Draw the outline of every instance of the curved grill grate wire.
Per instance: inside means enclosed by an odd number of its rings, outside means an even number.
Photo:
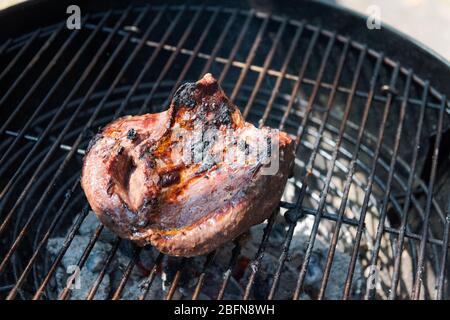
[[[307,23],[253,11],[239,11],[227,8],[190,6],[132,7],[85,16],[81,30],[69,31],[63,24],[48,26],[1,45],[0,150],[0,297],[9,299],[176,298],[212,299],[219,298],[332,298],[449,298],[447,249],[448,248],[450,216],[445,166],[448,156],[442,143],[448,135],[448,103],[445,96],[400,63],[346,37]],[[150,248],[135,248],[129,243],[116,238],[95,221],[79,185],[80,170],[85,147],[97,129],[120,115],[162,111],[175,88],[185,80],[196,80],[207,71],[213,73],[250,122],[282,129],[298,139],[295,174],[288,182],[279,210],[264,224],[253,228],[234,242],[205,257],[189,259],[166,257]],[[69,265],[80,271],[83,290],[75,289],[67,281]],[[379,286],[369,286],[373,275],[379,280]]]

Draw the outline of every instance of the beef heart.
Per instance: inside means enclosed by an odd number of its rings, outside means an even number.
[[[239,110],[225,95],[223,91],[211,74],[207,74],[196,83],[185,83],[176,91],[167,110],[160,113],[122,117],[107,125],[90,143],[84,159],[81,183],[90,205],[104,225],[121,237],[131,240],[142,246],[151,244],[164,253],[176,256],[193,256],[207,253],[244,232],[253,225],[263,222],[277,208],[287,179],[291,172],[294,158],[294,142],[286,133],[266,127],[258,129],[244,120]]]

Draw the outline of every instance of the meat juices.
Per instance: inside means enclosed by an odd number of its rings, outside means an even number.
[[[226,96],[211,74],[207,74],[196,83],[186,83],[179,88],[172,99],[169,109],[161,113],[122,117],[107,125],[90,143],[84,159],[81,183],[89,203],[103,224],[123,238],[131,240],[142,246],[151,244],[164,253],[176,256],[194,256],[207,253],[233,239],[253,225],[263,222],[277,207],[287,179],[291,172],[294,158],[294,143],[286,133],[265,127],[258,129],[244,120],[239,110]],[[272,174],[263,173],[274,161],[278,161],[278,170]],[[277,146],[278,158],[269,163],[273,145]],[[268,143],[261,149],[261,141]]]

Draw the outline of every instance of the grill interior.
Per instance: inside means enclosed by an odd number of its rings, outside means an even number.
[[[247,11],[210,6],[131,6],[123,10],[114,10],[84,16],[82,30],[66,30],[65,21],[7,41],[0,48],[0,127],[0,297],[7,299],[134,299],[158,298],[207,299],[259,298],[330,299],[398,298],[433,299],[449,298],[448,259],[450,213],[447,174],[448,100],[425,80],[421,79],[410,69],[363,44],[344,36],[308,23],[251,10]],[[139,248],[112,235],[94,220],[79,184],[80,171],[85,148],[96,131],[116,117],[164,110],[173,91],[185,80],[195,81],[206,72],[211,72],[250,122],[282,129],[298,139],[294,177],[289,179],[279,210],[265,223],[208,256],[190,259],[166,257],[150,248]],[[73,288],[70,280],[75,270],[80,270],[81,289]],[[370,286],[372,275],[380,280],[378,286]]]

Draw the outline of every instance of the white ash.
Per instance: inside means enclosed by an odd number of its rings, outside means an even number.
[[[70,291],[70,298],[76,300],[81,299],[85,299],[89,291],[89,289],[96,279],[111,248],[110,244],[98,241],[93,248],[84,266],[80,271],[79,278],[79,289],[76,288]],[[66,253],[63,257],[60,265],[56,271],[56,279],[57,289],[51,291],[51,298],[56,298],[60,293],[67,283],[68,278],[76,271],[75,267],[89,241],[89,237],[84,237],[77,234],[74,238]],[[64,238],[50,238],[46,247],[52,258],[56,257],[64,243]],[[109,275],[105,275],[105,277],[100,285],[95,297],[97,299],[105,299],[108,297],[110,288],[110,280]]]
[[[49,291],[49,298],[56,299],[66,285],[68,279],[72,274],[72,270],[77,264],[100,222],[92,212],[87,215],[63,257],[55,275],[55,282]],[[117,237],[104,227],[85,264],[80,272],[80,287],[71,289],[68,299],[76,300],[85,299],[104,266],[113,244]],[[130,261],[131,255],[131,243],[127,241],[122,241],[102,281],[94,298],[99,299],[108,299],[113,295]],[[139,263],[133,270],[121,295],[121,299],[127,300],[138,299],[143,293],[144,284],[150,271],[154,265],[159,252],[152,248],[145,248],[140,252]],[[181,258],[165,257],[158,273],[148,291],[145,299],[164,299],[181,262]],[[179,285],[174,295],[173,299],[187,299],[192,297],[199,276],[207,257],[198,257],[192,259],[188,259],[181,276]],[[220,265],[214,263],[207,272],[207,279],[205,283],[215,284],[213,286],[206,284],[202,289],[199,299],[214,299],[217,295],[216,285],[221,282],[221,278],[226,264]],[[60,237],[50,238],[47,244],[47,250],[52,262],[58,254],[64,243],[64,238]],[[231,279],[224,299],[236,299],[241,296],[242,290],[235,280]]]
[[[260,270],[256,275],[253,292],[254,298],[261,299],[265,298],[269,294],[278,265],[278,258],[281,253],[282,244],[285,238],[287,226],[281,220],[281,215],[278,220],[274,225],[263,257],[261,261]],[[300,267],[303,261],[308,241],[308,237],[309,233],[304,233],[304,222],[300,221],[294,230],[294,234],[291,243],[287,260],[284,265],[275,297],[277,299],[290,299],[295,289],[299,273]],[[303,299],[315,299],[319,290],[326,262],[328,247],[320,236],[317,237],[304,282],[305,293],[300,297]],[[342,297],[346,274],[350,259],[350,255],[342,251],[338,248],[336,251],[327,286],[325,298],[330,299],[339,299]],[[243,255],[253,259],[263,235],[265,223],[251,228],[251,237],[249,241],[243,249]],[[361,263],[357,261],[353,283],[353,297],[357,297],[361,293],[362,275]],[[246,284],[251,271],[247,269],[241,282]]]
[[[197,284],[198,278],[204,269],[206,256],[185,259],[180,258],[165,257],[157,268],[157,273],[145,299],[164,299],[178,270],[182,267],[182,273],[172,299],[191,299]],[[247,284],[251,269],[249,262],[255,258],[261,241],[266,223],[251,228],[247,235],[241,237],[241,253],[225,290],[223,299],[241,299]],[[281,214],[274,225],[249,298],[256,299],[266,298],[270,290],[287,228]],[[66,285],[67,279],[71,274],[66,271],[77,264],[99,223],[95,215],[91,212],[83,222],[56,271],[54,287],[49,292],[51,298],[57,298]],[[80,273],[80,288],[70,290],[69,300],[85,299],[104,266],[107,258],[112,249],[116,236],[104,228],[100,236]],[[284,266],[275,299],[291,299],[297,280],[300,266],[303,260],[310,221],[305,219],[297,225],[291,245],[289,256]],[[216,299],[230,260],[234,244],[228,243],[217,250],[213,260],[205,271],[206,275],[198,299]],[[132,245],[129,241],[122,241],[95,295],[95,299],[108,299],[113,295],[131,259]],[[121,300],[138,299],[143,293],[144,285],[159,253],[154,248],[145,248],[141,251],[138,263],[134,268],[121,294]],[[305,282],[305,293],[302,294],[301,299],[314,299],[320,285],[328,248],[320,234],[314,248]],[[338,248],[335,257],[326,293],[327,299],[337,299],[341,297],[347,268],[350,256]],[[56,257],[64,242],[64,238],[56,237],[48,241],[47,250],[52,260]],[[361,272],[359,260],[356,267],[354,284],[358,284]],[[354,291],[360,290],[355,286]]]

